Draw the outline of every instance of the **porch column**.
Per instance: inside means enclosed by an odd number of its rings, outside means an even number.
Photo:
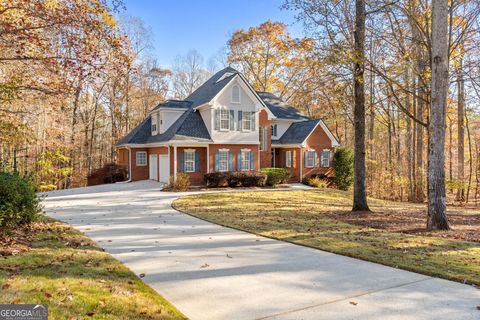
[[[177,174],[177,147],[178,146],[174,145],[174,180],[176,180]]]
[[[207,159],[206,161],[207,165],[207,173],[210,173],[210,165],[209,150],[209,146],[208,144],[206,149]]]

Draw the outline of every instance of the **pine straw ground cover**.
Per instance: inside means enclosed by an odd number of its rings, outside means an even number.
[[[172,203],[175,209],[209,221],[260,235],[307,246],[403,269],[471,284],[480,285],[480,271],[479,212],[474,210],[452,209],[451,219],[452,231],[434,233],[423,231],[426,221],[424,205],[369,199],[369,205],[375,214],[361,213],[356,216],[350,213],[351,203],[351,193],[330,189],[288,191],[227,193],[219,194],[202,194],[183,197]]]
[[[0,237],[0,303],[24,303],[47,304],[49,308],[49,319],[184,319],[186,318],[167,301],[144,283],[125,266],[105,252],[84,235],[67,225],[43,216],[40,221],[18,230],[12,235]]]

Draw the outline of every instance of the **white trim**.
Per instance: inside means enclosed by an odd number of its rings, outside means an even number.
[[[273,144],[272,142],[271,146],[276,148],[293,148],[302,147],[302,145],[300,144]]]
[[[190,173],[196,172],[195,164],[196,150],[194,149],[184,149],[184,154],[183,158],[184,164],[183,162],[184,172],[189,173]],[[187,160],[186,156],[187,152],[189,154],[193,154],[193,164],[192,168],[194,168],[191,170],[187,170],[187,165],[186,167]],[[192,161],[192,160],[188,160],[188,161]]]
[[[315,159],[315,155],[316,151],[312,149],[307,149],[309,150],[305,150],[305,153],[307,153],[305,158],[307,165],[304,166],[307,168],[312,168],[316,167]],[[313,153],[313,165],[308,165],[308,162],[309,158],[307,157],[308,155],[308,153]]]
[[[320,153],[320,167],[324,168],[328,168],[331,167],[332,163],[332,150],[330,149],[322,149]],[[322,161],[322,154],[324,151],[328,151],[329,153],[328,162],[328,166],[323,166]]]
[[[231,89],[231,103],[234,104],[241,104],[241,90],[239,85],[235,84],[234,84]],[[237,88],[238,90],[238,100],[236,101],[234,101],[234,88]]]
[[[290,168],[292,167],[292,158],[293,158],[292,154],[292,150],[289,150],[285,151],[285,157],[286,159],[285,163],[285,167]]]
[[[178,167],[177,160],[177,147],[178,146],[174,145],[174,180],[176,180],[177,176],[177,165]]]
[[[231,77],[227,84],[219,91],[215,97],[214,97],[208,102],[194,108],[194,110],[196,110],[200,108],[202,108],[206,105],[215,105],[215,102],[218,96],[220,96],[230,85],[234,79],[241,78],[244,86],[245,86],[250,90],[246,90],[247,94],[254,100],[256,99],[261,104],[262,108],[266,110],[268,117],[269,120],[273,119],[277,119],[275,115],[273,114],[260,97],[253,88],[243,76],[240,72],[234,75],[236,76]]]
[[[329,138],[332,144],[331,146],[334,147],[338,147],[339,145],[339,143],[331,132],[328,128],[323,121],[324,120],[319,119],[318,123],[315,126],[304,140],[302,143],[303,147],[308,139],[319,125],[327,135]]]
[[[246,111],[242,111],[241,130],[243,132],[252,132],[252,113],[256,113],[257,112]],[[245,129],[245,123],[248,123],[249,127],[248,129]],[[248,122],[245,117],[246,113],[247,115],[248,113],[249,117]],[[257,121],[257,119],[254,120]],[[257,118],[256,116],[255,118]]]
[[[302,153],[303,148],[299,147],[299,151],[300,167],[300,182],[302,182],[303,178],[303,151]]]
[[[207,148],[206,154],[207,152],[207,161],[206,159],[207,165],[207,173],[210,173],[210,151],[209,146],[208,144],[206,148]]]
[[[230,154],[230,150],[228,149],[218,149],[218,172],[228,172],[230,168],[229,169],[230,158],[229,160]],[[221,170],[221,161],[226,161],[226,170]],[[227,155],[226,160],[221,160],[221,153],[226,153]]]
[[[249,149],[241,149],[240,152],[240,171],[252,171],[252,168],[250,167],[251,157],[251,152],[253,152]],[[248,163],[247,168],[244,169],[243,166],[244,162],[246,162]],[[248,157],[243,158],[245,154],[248,154]],[[238,168],[238,163],[237,166]]]
[[[222,132],[230,131],[231,124],[230,119],[230,110],[226,108],[220,108],[219,111],[219,127],[218,131],[224,131]],[[222,128],[222,121],[225,121],[225,119],[222,119],[222,112],[226,112],[227,117],[226,119],[228,122],[227,128]]]
[[[148,165],[148,161],[147,156],[148,158],[148,153],[145,151],[136,151],[135,155],[136,157],[135,161],[135,165],[138,167],[139,166],[146,166]],[[139,164],[138,161],[138,155],[140,154],[145,154],[145,164]]]

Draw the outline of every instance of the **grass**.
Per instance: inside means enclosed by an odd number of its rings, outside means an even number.
[[[194,195],[181,198],[172,203],[175,209],[215,223],[272,238],[290,242],[411,271],[472,284],[480,285],[480,243],[470,242],[423,235],[415,235],[378,229],[347,223],[333,217],[332,212],[350,211],[351,207],[351,194],[333,189],[320,189],[318,190],[305,190],[266,192],[250,192]],[[369,205],[373,211],[390,210],[400,211],[405,210],[420,209],[421,205],[369,199]]]
[[[26,250],[14,250],[12,255],[0,257],[0,304],[20,303],[47,304],[49,308],[49,319],[186,319],[178,310],[141,280],[126,267],[97,246],[87,237],[67,225],[51,219],[42,217],[40,222],[35,223],[17,234],[13,242]]]

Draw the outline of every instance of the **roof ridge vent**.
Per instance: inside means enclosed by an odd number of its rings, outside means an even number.
[[[234,72],[227,72],[223,74],[216,82],[217,83],[229,77],[230,77],[236,73]]]

